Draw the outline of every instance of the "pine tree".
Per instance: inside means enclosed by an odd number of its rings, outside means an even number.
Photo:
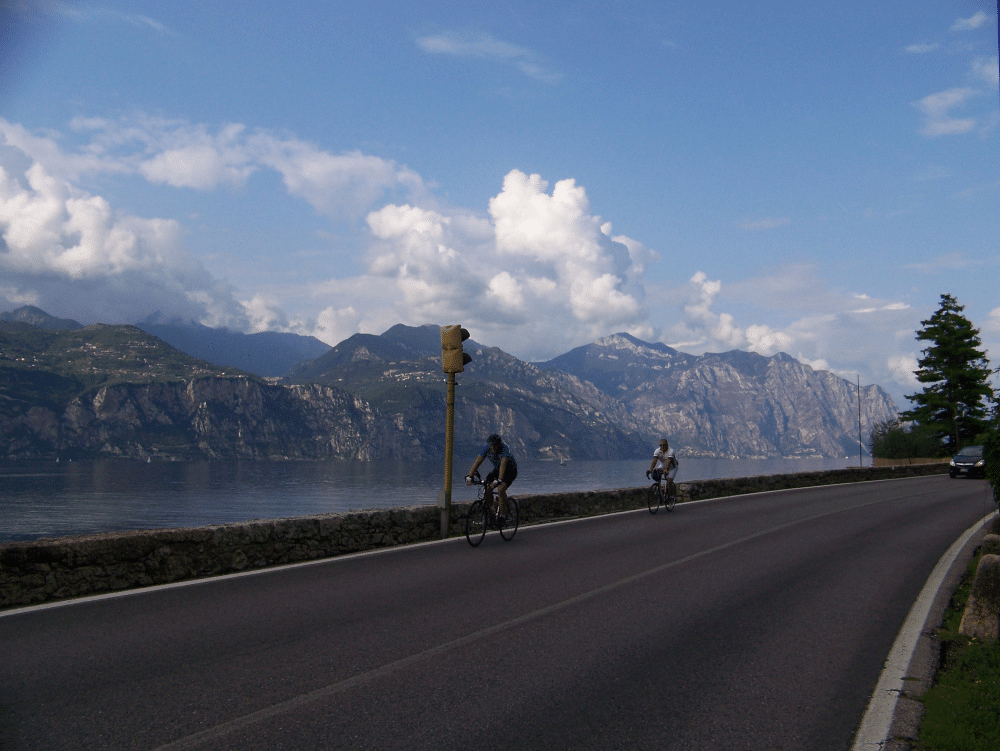
[[[914,373],[920,383],[927,384],[922,392],[906,397],[916,405],[901,416],[905,419],[912,420],[931,431],[953,452],[974,439],[988,427],[988,402],[994,400],[994,393],[989,381],[991,370],[982,348],[979,332],[962,313],[964,309],[952,295],[942,294],[940,307],[928,320],[920,321],[923,327],[917,334],[917,340],[930,342],[918,363],[919,369]]]

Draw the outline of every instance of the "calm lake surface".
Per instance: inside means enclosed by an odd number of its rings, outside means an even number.
[[[215,461],[146,463],[130,460],[105,459],[96,461],[0,463],[0,542],[119,530],[201,526],[258,519],[302,516],[364,509],[435,504],[443,483],[443,463],[375,462],[278,462]],[[564,466],[554,461],[522,460],[511,495],[644,486],[649,461],[568,461]],[[858,466],[859,458],[749,460],[681,457],[677,481],[777,474]],[[474,498],[475,489],[465,487],[463,478],[473,459],[455,458],[452,499],[458,501]]]

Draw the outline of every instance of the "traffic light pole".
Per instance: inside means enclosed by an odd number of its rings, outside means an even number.
[[[454,415],[456,378],[455,373],[448,373],[446,428],[445,463],[444,478],[444,489],[439,504],[441,511],[441,536],[443,540],[449,533],[451,508],[453,461]]]
[[[469,338],[470,333],[459,325],[448,325],[440,327],[442,350],[442,369],[448,376],[444,488],[438,496],[438,506],[441,511],[441,537],[446,538],[449,534],[451,510],[452,480],[452,465],[454,430],[454,413],[456,378],[455,373],[464,371],[464,367],[473,358],[464,352],[462,343]]]

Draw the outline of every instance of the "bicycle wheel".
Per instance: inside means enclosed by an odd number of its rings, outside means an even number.
[[[676,488],[672,482],[669,482],[664,497],[664,506],[667,511],[673,511],[676,504],[677,497],[676,496]]]
[[[466,516],[465,527],[465,533],[469,544],[474,547],[479,545],[485,536],[487,525],[486,511],[482,500],[477,500],[471,504]]]
[[[656,514],[660,503],[661,493],[659,483],[653,483],[648,490],[648,507],[651,514]]]
[[[501,537],[506,541],[510,541],[514,536],[517,530],[519,522],[519,512],[517,503],[513,498],[508,498],[506,513],[503,523],[498,525]]]

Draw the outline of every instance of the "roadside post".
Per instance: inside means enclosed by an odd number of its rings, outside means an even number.
[[[464,371],[464,365],[471,362],[472,357],[464,352],[462,344],[471,334],[459,325],[440,326],[443,371],[448,375],[447,392],[444,487],[438,497],[438,507],[440,511],[442,540],[448,536],[450,524],[451,510],[453,462],[454,416],[456,373]]]

